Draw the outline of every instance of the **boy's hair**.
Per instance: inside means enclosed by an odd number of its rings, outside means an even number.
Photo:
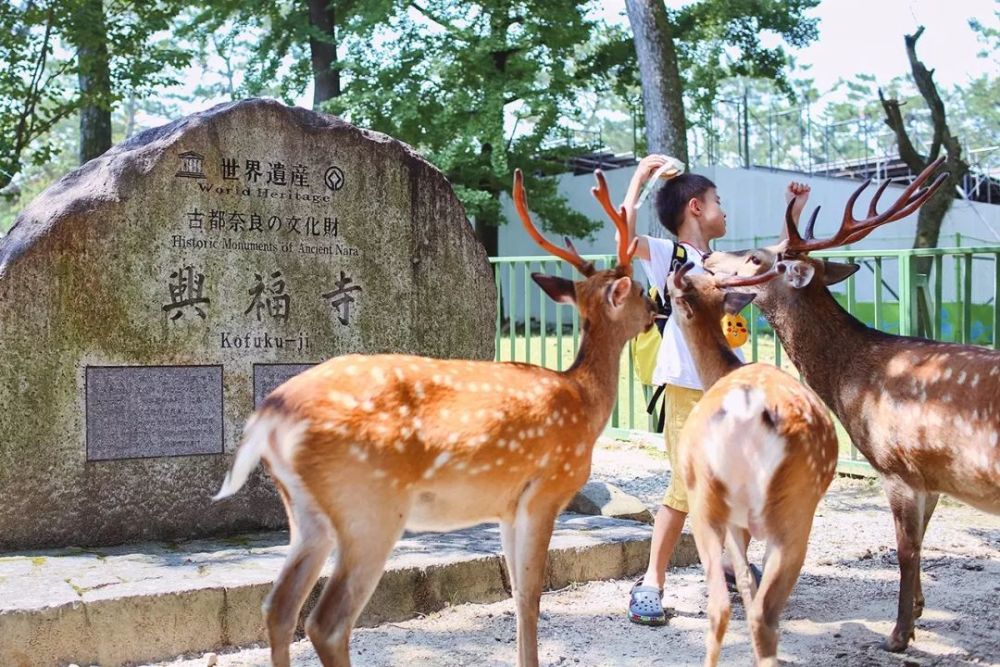
[[[709,178],[693,173],[683,173],[665,183],[655,195],[655,208],[659,222],[676,237],[683,218],[684,210],[688,202],[693,198],[702,198],[705,193],[716,186]]]

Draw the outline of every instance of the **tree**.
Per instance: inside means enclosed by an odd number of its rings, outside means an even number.
[[[916,54],[916,44],[925,29],[922,25],[913,35],[905,35],[904,42],[914,81],[930,112],[933,129],[931,144],[925,153],[921,153],[909,136],[899,101],[892,98],[886,98],[880,89],[879,96],[884,112],[886,123],[896,136],[900,157],[914,173],[918,173],[939,157],[943,149],[946,159],[942,168],[949,174],[944,183],[920,208],[913,248],[931,248],[937,246],[942,222],[955,197],[955,191],[969,170],[968,164],[963,160],[960,142],[951,132],[947,122],[944,105],[933,80],[933,70],[928,70]],[[925,299],[918,299],[918,323],[926,331],[929,324],[929,311]],[[931,257],[918,258],[916,269],[920,273],[926,275],[931,271]]]
[[[686,134],[687,128],[683,103],[683,87],[680,75],[673,27],[662,0],[625,0],[630,24],[634,34],[634,45],[642,87],[648,147],[651,152],[670,154],[687,164],[688,154]]]
[[[737,77],[772,79],[785,92],[793,94],[784,72],[789,58],[781,46],[765,47],[761,39],[762,34],[774,33],[791,46],[801,47],[815,39],[817,19],[805,17],[805,11],[818,5],[818,0],[699,0],[676,10],[668,10],[662,0],[625,0],[632,29],[636,66],[624,70],[638,73],[641,79],[649,151],[670,154],[688,162],[686,98],[694,115],[705,124],[710,120],[721,82]],[[649,233],[660,234],[660,226],[653,224]]]
[[[111,125],[111,108],[114,98],[111,86],[111,69],[108,39],[108,28],[102,0],[77,0],[72,2],[66,32],[76,50],[77,58],[77,72],[80,102],[79,162],[83,164],[107,151],[112,146]]]
[[[25,153],[30,164],[44,164],[51,156],[55,143],[46,137],[50,129],[62,119],[73,113],[75,106],[66,89],[62,75],[69,69],[69,64],[54,57],[54,45],[57,38],[55,8],[30,2],[18,4],[0,2],[0,59],[5,65],[0,71],[0,191],[10,192],[11,181],[23,170]]]
[[[587,82],[581,78],[576,58],[590,40],[593,23],[585,17],[586,6],[572,0],[487,0],[459,3],[442,0],[396,1],[388,20],[376,22],[361,16],[343,66],[350,79],[342,95],[326,107],[349,117],[353,122],[378,130],[412,144],[447,175],[474,222],[477,234],[491,256],[497,253],[501,193],[509,191],[515,167],[523,169],[532,208],[547,230],[576,236],[589,234],[603,224],[571,211],[556,190],[556,180],[541,177],[564,170],[564,152],[546,143],[559,133],[560,121],[577,115],[577,95]]]

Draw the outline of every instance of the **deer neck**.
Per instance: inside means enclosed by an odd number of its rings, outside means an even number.
[[[581,335],[579,351],[573,364],[565,373],[566,377],[576,382],[582,390],[582,397],[587,403],[595,408],[595,414],[609,415],[616,401],[621,352],[628,339],[623,337],[620,328],[606,322],[595,322],[585,318],[581,325]]]
[[[679,325],[696,367],[702,387],[706,390],[722,377],[742,366],[743,364],[729,346],[722,331],[720,320],[698,312],[692,320],[680,318]]]
[[[788,356],[799,371],[804,381],[831,407],[838,405],[837,394],[853,385],[870,383],[874,369],[869,351],[874,340],[885,335],[866,326],[843,309],[824,285],[811,285],[793,292],[792,298],[759,298],[755,301],[776,333]]]

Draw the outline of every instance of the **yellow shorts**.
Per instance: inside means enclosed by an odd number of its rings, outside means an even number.
[[[686,485],[680,474],[680,461],[678,446],[680,432],[690,412],[703,395],[702,391],[667,384],[664,390],[664,406],[665,416],[664,433],[666,448],[671,469],[671,480],[662,501],[663,505],[684,513],[689,511]]]

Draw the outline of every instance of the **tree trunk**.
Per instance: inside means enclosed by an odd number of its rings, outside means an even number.
[[[323,102],[339,96],[341,92],[340,72],[337,66],[336,15],[333,0],[308,0],[309,20],[312,28],[325,36],[323,40],[311,35],[309,42],[314,83],[314,91],[313,110],[319,110]]]
[[[495,224],[491,224],[476,219],[475,224],[475,232],[477,237],[484,247],[488,257],[498,257],[499,227]]]
[[[950,174],[935,194],[920,207],[913,248],[932,248],[938,245],[941,225],[955,198],[955,192],[969,170],[968,164],[961,158],[961,147],[957,138],[952,135],[947,124],[944,106],[933,81],[933,71],[926,68],[916,55],[916,43],[924,29],[922,25],[913,35],[905,35],[904,40],[914,80],[931,113],[933,128],[932,144],[926,156],[922,156],[909,138],[898,100],[885,98],[880,90],[879,95],[885,115],[885,122],[893,131],[896,136],[900,157],[913,173],[918,173],[937,158],[943,147],[946,157],[943,169]],[[926,337],[931,330],[931,317],[927,289],[916,294],[918,334]],[[929,281],[933,258],[929,257],[916,258],[915,271]]]
[[[688,163],[688,154],[686,136],[686,121],[683,103],[683,87],[679,72],[672,28],[662,0],[625,0],[628,14],[633,33],[640,74],[646,123],[646,133],[650,152],[664,153]]]
[[[639,67],[646,126],[646,134],[649,153],[661,153],[675,157],[687,164],[688,154],[686,135],[686,121],[683,99],[683,87],[679,72],[672,28],[664,5],[663,0],[626,0],[626,6],[632,31]],[[663,236],[663,227],[654,221],[650,224],[649,233],[655,236]]]
[[[109,54],[104,10],[102,0],[84,0],[80,7],[74,35],[78,53],[78,85],[83,104],[80,115],[80,132],[79,159],[82,164],[106,152],[112,144],[111,106],[112,100]]]

